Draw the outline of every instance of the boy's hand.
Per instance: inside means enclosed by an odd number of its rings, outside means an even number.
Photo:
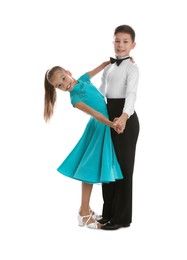
[[[116,118],[112,121],[114,122],[114,129],[118,134],[123,133],[124,130],[122,126],[117,123],[118,118]]]
[[[120,118],[114,118],[113,123],[114,121],[114,126],[117,133],[123,133],[125,129],[126,124],[126,120],[128,120],[122,116],[118,117]]]

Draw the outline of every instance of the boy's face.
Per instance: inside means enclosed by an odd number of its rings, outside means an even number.
[[[135,47],[136,43],[132,41],[130,34],[126,33],[116,33],[118,34],[114,35],[114,40],[113,42],[114,46],[114,50],[117,58],[121,58],[129,55],[131,50]]]

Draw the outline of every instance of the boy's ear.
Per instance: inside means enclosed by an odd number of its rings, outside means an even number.
[[[72,73],[68,70],[66,70],[66,73],[70,76],[72,76]]]
[[[134,49],[136,45],[136,42],[133,42],[132,50],[133,49]]]

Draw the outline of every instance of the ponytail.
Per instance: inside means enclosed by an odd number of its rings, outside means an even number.
[[[55,102],[56,102],[56,90],[53,85],[50,84],[48,80],[48,70],[45,75],[44,84],[45,93],[44,98],[44,119],[46,122],[49,121],[53,114]]]

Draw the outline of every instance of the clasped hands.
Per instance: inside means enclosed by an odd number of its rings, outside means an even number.
[[[123,132],[125,129],[126,124],[126,120],[124,120],[120,118],[114,118],[113,123],[113,128],[118,134],[123,133]]]

